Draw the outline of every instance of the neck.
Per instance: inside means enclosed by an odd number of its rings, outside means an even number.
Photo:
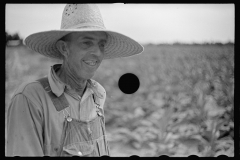
[[[84,89],[85,89],[87,82],[87,80],[80,77],[75,76],[78,74],[74,74],[72,70],[70,69],[68,65],[63,63],[61,67],[57,73],[58,77],[59,75],[60,80],[64,82],[66,84],[70,86],[72,90],[76,92],[76,93],[82,97]]]

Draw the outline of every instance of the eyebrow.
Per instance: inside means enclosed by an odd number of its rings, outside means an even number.
[[[82,37],[82,39],[94,40],[94,38],[90,37]]]

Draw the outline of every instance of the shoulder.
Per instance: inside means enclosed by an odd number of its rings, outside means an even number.
[[[93,84],[96,88],[99,93],[103,95],[104,99],[106,98],[106,91],[104,87],[98,82],[95,80],[91,79],[91,80]]]
[[[37,91],[42,88],[41,84],[37,81],[27,81],[29,82],[25,82],[20,85],[16,90],[14,94],[14,95],[21,94],[28,94],[30,92]]]
[[[36,103],[40,104],[41,102],[40,98],[44,96],[45,95],[44,91],[45,92],[41,84],[37,81],[28,81],[23,83],[16,89],[14,93],[13,98],[21,94],[22,95],[23,95],[28,99],[35,103],[36,105]]]

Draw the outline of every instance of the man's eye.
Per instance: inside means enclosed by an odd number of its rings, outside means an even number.
[[[103,44],[100,44],[100,47],[105,47],[105,46],[104,42]]]
[[[89,41],[86,42],[84,42],[84,44],[89,45],[92,43]]]
[[[107,43],[103,42],[98,45],[103,48],[104,48],[106,44]]]
[[[83,46],[91,46],[92,44],[92,42],[90,41],[84,41],[86,42],[82,42]]]

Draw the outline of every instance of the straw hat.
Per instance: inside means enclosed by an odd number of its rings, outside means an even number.
[[[24,42],[28,47],[37,52],[46,56],[59,59],[62,57],[55,44],[59,39],[68,34],[72,32],[101,31],[105,31],[108,35],[108,39],[105,48],[104,59],[111,59],[121,57],[126,57],[135,55],[139,54],[143,51],[143,47],[137,42],[129,37],[114,31],[107,30],[104,25],[100,11],[96,4],[67,4],[64,9],[62,16],[61,29],[57,30],[53,30],[35,33],[30,35],[26,37]]]

